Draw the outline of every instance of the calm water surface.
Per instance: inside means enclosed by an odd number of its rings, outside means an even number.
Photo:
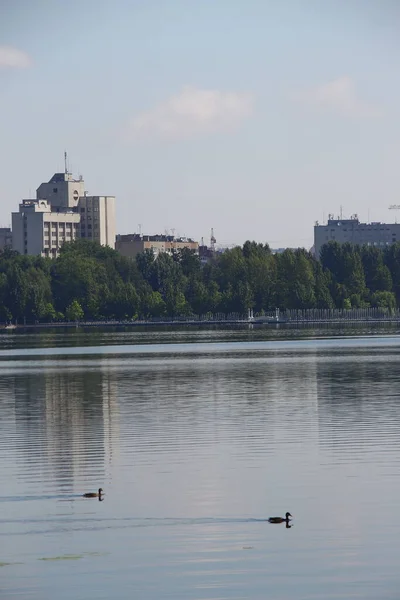
[[[0,345],[0,598],[36,600],[149,599],[351,599],[398,599],[400,542],[399,502],[400,498],[400,337],[396,335],[299,339],[265,339],[265,333],[247,331],[217,332],[176,332],[1,336]],[[288,510],[294,515],[293,528],[266,523],[267,516],[282,515]],[[106,493],[104,501],[82,499],[81,494],[102,487]]]

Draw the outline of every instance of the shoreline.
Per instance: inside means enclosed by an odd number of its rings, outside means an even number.
[[[255,318],[250,320],[249,319],[203,320],[182,319],[174,320],[160,320],[116,321],[62,322],[7,325],[0,325],[0,332],[18,332],[26,330],[55,329],[76,329],[125,328],[152,327],[150,328],[171,326],[176,327],[234,326],[265,327],[269,328],[282,326],[291,327],[307,326],[352,325],[380,325],[396,325],[400,324],[400,317],[373,318],[352,318],[312,319],[292,319],[264,320]]]

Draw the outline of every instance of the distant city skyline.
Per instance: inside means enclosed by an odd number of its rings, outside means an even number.
[[[400,81],[398,76],[400,5],[392,0],[296,1],[220,0],[216,3],[181,0],[140,2],[129,0],[50,3],[45,0],[16,0],[0,7],[0,226],[10,225],[11,215],[23,198],[35,197],[36,188],[53,172],[64,172],[64,150],[69,153],[69,170],[90,184],[89,195],[108,194],[117,196],[117,233],[139,232],[155,234],[166,230],[208,242],[212,226],[219,245],[241,244],[248,239],[269,243],[271,247],[313,246],[313,225],[330,214],[359,215],[360,220],[395,222],[396,212],[387,208],[400,202],[400,178],[397,172],[400,153]]]

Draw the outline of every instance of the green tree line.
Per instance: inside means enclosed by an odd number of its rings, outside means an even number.
[[[371,246],[355,246],[331,242],[323,247],[319,262],[305,249],[287,250],[279,254],[273,254],[268,245],[248,241],[241,247],[235,247],[220,254],[203,266],[198,256],[186,248],[171,255],[161,252],[156,258],[151,251],[146,251],[133,259],[124,257],[114,250],[86,240],[77,240],[62,247],[59,258],[54,259],[22,255],[8,249],[0,252],[0,321],[35,322],[116,319],[116,320],[213,313],[235,313],[246,314],[251,307],[255,314],[276,309],[345,308],[375,307],[393,309],[400,305],[400,242],[383,249]]]

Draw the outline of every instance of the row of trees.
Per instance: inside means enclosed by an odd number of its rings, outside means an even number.
[[[63,246],[59,257],[54,260],[40,257],[24,256],[8,249],[0,253],[0,321],[27,321],[126,319],[213,313],[247,313],[248,308],[253,308],[255,314],[278,308],[283,309],[375,307],[393,309],[400,304],[400,242],[384,250],[366,246],[360,247],[332,242],[323,247],[319,262],[305,249],[287,250],[280,254],[272,254],[268,245],[249,242],[220,254],[208,264],[202,265],[198,256],[186,248],[171,255],[163,253],[156,257],[148,250],[134,260],[123,257],[113,250],[85,240],[78,240]]]

